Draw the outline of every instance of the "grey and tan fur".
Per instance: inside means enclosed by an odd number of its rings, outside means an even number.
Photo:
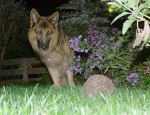
[[[39,56],[42,61],[47,67],[50,74],[54,83],[54,87],[57,89],[60,87],[61,83],[61,78],[63,82],[63,80],[66,76],[69,85],[74,87],[73,72],[65,68],[67,67],[69,63],[73,61],[74,52],[73,50],[69,48],[68,43],[69,38],[63,30],[59,25],[58,22],[59,18],[59,14],[60,13],[56,12],[52,15],[47,17],[41,16],[39,14],[35,9],[32,9],[30,13],[30,27],[28,33],[28,38],[31,45],[33,49]]]

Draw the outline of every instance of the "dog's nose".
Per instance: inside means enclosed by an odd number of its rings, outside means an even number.
[[[49,46],[48,43],[41,43],[40,41],[39,45],[39,49],[42,51],[45,50],[43,51],[47,51]]]
[[[45,51],[49,50],[48,49],[47,46],[43,45],[42,47],[41,45],[41,49]]]

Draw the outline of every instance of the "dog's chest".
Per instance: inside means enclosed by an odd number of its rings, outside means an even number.
[[[63,61],[63,57],[59,54],[50,54],[48,55],[43,58],[41,58],[44,63],[49,66],[58,65]]]
[[[51,58],[49,57],[48,56],[47,61],[50,62]]]

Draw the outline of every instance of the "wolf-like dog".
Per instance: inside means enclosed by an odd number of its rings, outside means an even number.
[[[68,37],[64,31],[59,25],[58,20],[59,22],[59,13],[57,12],[51,15],[46,17],[44,16],[40,16],[40,14],[35,10],[37,9],[32,9],[30,13],[30,27],[28,31],[28,39],[33,49],[39,56],[41,60],[46,66],[50,74],[54,84],[54,88],[58,89],[63,83],[67,77],[67,82],[70,86],[74,86],[75,85],[73,77],[73,71],[67,69],[67,67],[73,60],[74,55],[74,51],[68,46],[68,42],[69,38]]]

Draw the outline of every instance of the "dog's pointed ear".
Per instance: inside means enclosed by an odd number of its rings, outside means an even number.
[[[57,26],[58,24],[59,17],[59,13],[57,12],[56,11],[53,15],[49,16],[49,20],[52,25]]]
[[[32,21],[36,24],[40,19],[40,16],[38,12],[33,8],[30,13],[30,21]]]

